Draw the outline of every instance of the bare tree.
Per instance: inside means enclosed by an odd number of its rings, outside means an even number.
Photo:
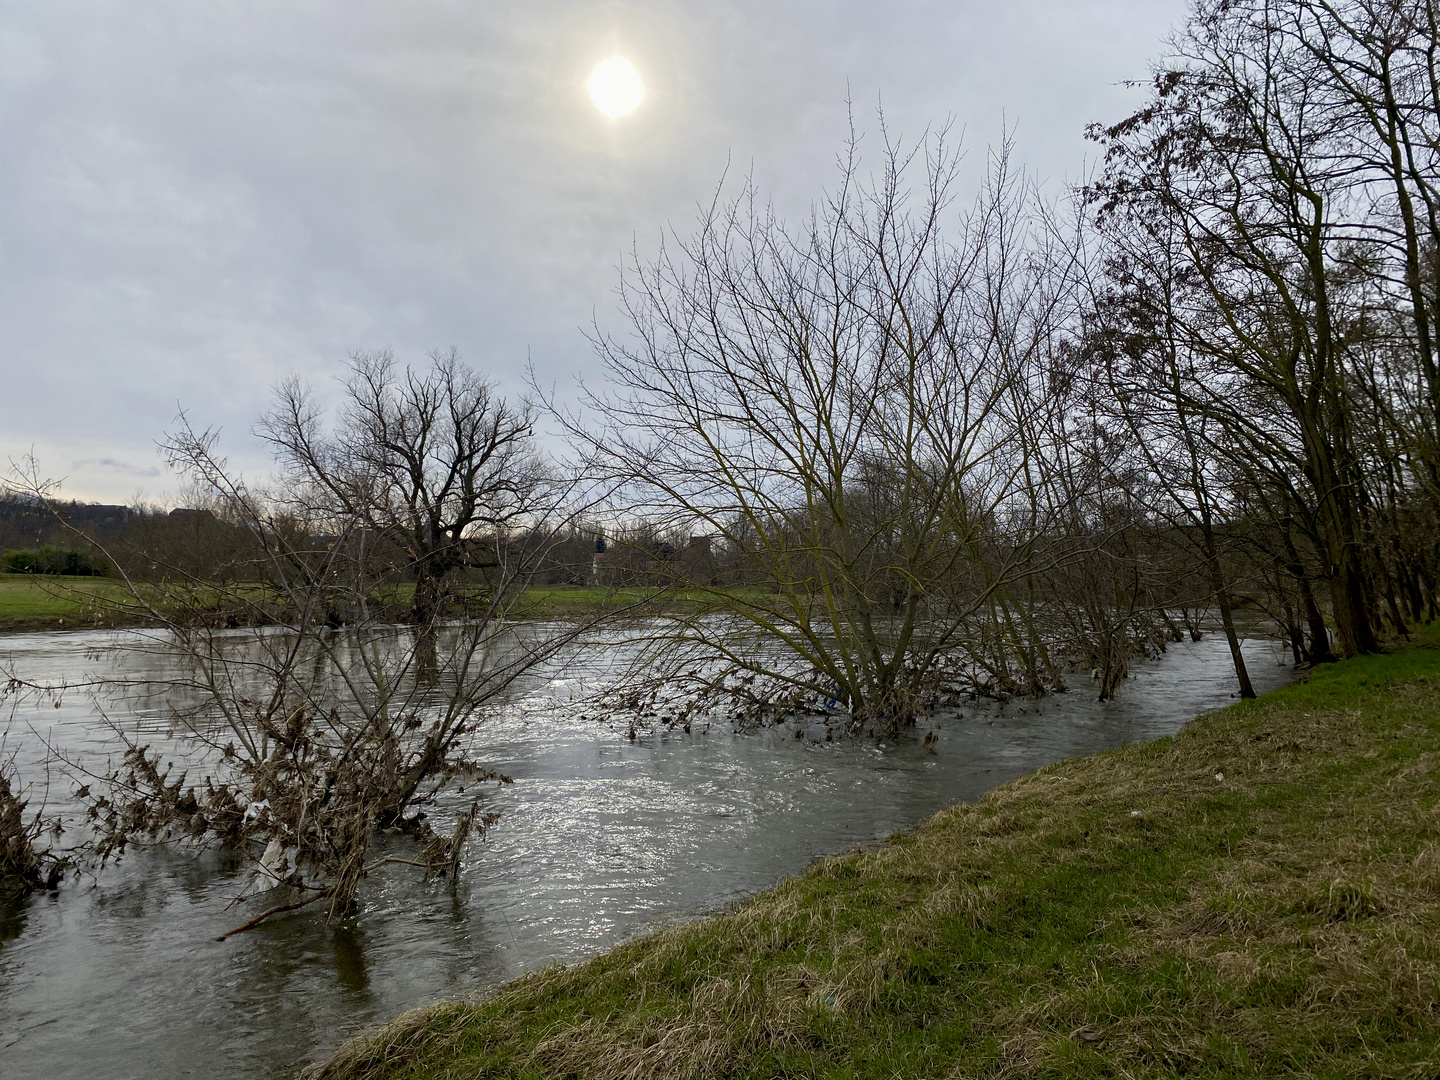
[[[183,425],[163,445],[172,466],[205,490],[213,514],[246,537],[246,558],[230,580],[189,579],[176,567],[157,567],[166,588],[129,575],[133,602],[148,609],[160,633],[136,633],[130,647],[151,649],[172,674],[127,690],[155,695],[174,725],[175,740],[152,745],[127,734],[124,764],[87,789],[98,855],[108,858],[135,842],[170,836],[219,841],[256,858],[255,894],[289,890],[244,928],[275,912],[325,900],[333,914],[348,910],[373,862],[368,854],[377,829],[399,829],[417,842],[410,860],[432,872],[455,872],[466,838],[482,833],[492,819],[473,792],[463,805],[453,801],[470,784],[507,779],[470,757],[468,736],[516,679],[577,638],[585,625],[514,626],[505,620],[570,517],[572,489],[549,483],[530,442],[528,414],[507,404],[451,353],[420,372],[400,368],[387,353],[355,357],[345,405],[332,431],[310,395],[294,381],[283,384],[261,431],[277,455],[280,476],[270,486],[246,483],[214,452],[214,435]],[[448,825],[433,816],[444,794],[451,793]]]
[[[454,349],[447,354],[434,353],[427,370],[399,369],[390,350],[352,354],[343,411],[337,431],[325,432],[311,391],[293,378],[282,385],[277,406],[259,428],[278,456],[288,489],[303,496],[307,513],[319,509],[357,522],[400,547],[415,581],[410,620],[427,628],[450,613],[450,587],[458,570],[494,568],[496,556],[474,534],[495,538],[546,507],[552,494],[532,445],[533,423],[529,404],[516,406],[497,396],[493,387],[463,363]]]
[[[1376,647],[1365,569],[1356,459],[1345,385],[1347,352],[1359,312],[1357,288],[1341,271],[1353,241],[1357,191],[1342,170],[1332,169],[1337,133],[1307,72],[1291,65],[1292,52],[1240,4],[1203,4],[1178,41],[1176,62],[1155,75],[1153,101],[1139,114],[1094,134],[1107,145],[1107,172],[1090,192],[1119,255],[1111,262],[1132,296],[1144,292],[1193,375],[1188,383],[1195,409],[1223,419],[1238,441],[1295,457],[1324,550],[1341,647],[1349,655]]]
[[[649,660],[715,688],[765,678],[777,689],[895,727],[937,700],[944,684],[996,670],[992,654],[972,649],[1008,592],[1035,570],[1047,512],[1041,493],[1047,435],[1034,418],[1060,406],[1046,384],[1048,350],[1071,301],[1064,265],[1070,254],[1043,224],[1033,190],[1008,164],[1008,147],[994,157],[984,190],[967,212],[954,210],[957,156],[942,133],[907,151],[887,142],[878,174],[867,182],[853,140],[836,189],[798,226],[780,220],[752,187],[705,212],[695,235],[635,269],[621,290],[631,336],[597,335],[596,344],[613,387],[590,398],[606,423],[594,432],[573,425],[600,469],[626,483],[627,512],[675,535],[697,537],[745,571],[720,580],[666,554],[666,575],[696,605],[693,617],[676,618]]]

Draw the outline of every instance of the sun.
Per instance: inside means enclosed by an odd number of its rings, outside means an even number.
[[[588,89],[593,102],[601,112],[610,117],[621,117],[635,110],[641,102],[644,90],[640,75],[632,64],[625,57],[613,56],[600,62],[593,70],[588,81]]]

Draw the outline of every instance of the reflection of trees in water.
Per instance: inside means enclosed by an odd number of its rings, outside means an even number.
[[[0,896],[0,944],[16,939],[22,934],[26,927],[28,919],[28,906],[31,901],[28,893]]]

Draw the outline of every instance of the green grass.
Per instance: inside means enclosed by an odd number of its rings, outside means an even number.
[[[565,618],[603,611],[610,611],[638,605],[657,599],[657,590],[631,587],[610,588],[594,586],[534,586],[527,589],[511,613],[515,618]],[[667,610],[682,610],[714,607],[716,597],[707,590],[691,589],[658,595],[658,605]],[[737,595],[752,593],[758,596],[765,595],[760,589],[737,587],[727,591]]]
[[[350,1078],[993,1077],[1435,1077],[1440,1067],[1440,652],[1434,634],[1412,651],[1325,666],[1303,684],[1194,720],[1178,736],[1051,766],[938,815],[873,852],[828,858],[729,913],[661,932],[577,965],[535,973],[488,997],[422,1008],[341,1051],[319,1075]]]
[[[41,630],[133,626],[153,623],[156,619],[122,579],[52,575],[0,574],[0,632],[17,632]],[[223,617],[238,604],[236,598],[244,596],[258,608],[273,600],[273,593],[257,585],[228,586],[224,589],[203,585],[164,585],[137,583],[139,594],[161,611],[168,607],[187,616]],[[242,616],[253,617],[254,611],[244,610]]]
[[[650,595],[650,591],[630,588],[612,589],[595,586],[535,586],[526,590],[515,607],[513,614],[521,618],[563,618],[569,616],[578,616],[597,611],[613,610],[642,602]]]
[[[0,632],[132,625],[148,620],[122,581],[103,578],[8,574],[0,573]],[[580,586],[557,586],[529,588],[507,614],[516,619],[573,619],[627,608],[651,599],[655,591],[637,588],[609,588]],[[664,597],[663,607],[682,610],[710,602],[701,593],[683,593]],[[401,612],[409,605],[414,586],[406,584],[392,590],[385,598]],[[181,589],[186,611],[210,604],[202,588]],[[271,598],[259,590],[254,598],[258,605]]]
[[[0,631],[9,631],[103,625],[114,625],[117,614],[115,609],[128,595],[123,583],[92,577],[39,576],[0,574]]]

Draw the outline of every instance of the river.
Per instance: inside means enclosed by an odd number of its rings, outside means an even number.
[[[1162,659],[1138,663],[1116,701],[1100,704],[1084,678],[1073,679],[1074,692],[1005,707],[974,707],[936,718],[940,739],[932,754],[914,736],[898,741],[796,739],[792,727],[739,735],[721,726],[638,736],[583,718],[578,704],[615,660],[617,644],[575,652],[517,687],[508,704],[476,732],[477,756],[515,778],[488,800],[503,815],[486,839],[471,846],[459,882],[423,882],[414,868],[386,865],[366,882],[355,917],[331,924],[312,911],[284,916],[222,943],[213,939],[249,915],[229,906],[246,872],[219,852],[188,849],[137,852],[94,874],[0,912],[0,1076],[7,1080],[116,1080],[143,1077],[267,1078],[288,1076],[362,1029],[432,1000],[490,988],[551,962],[576,960],[663,924],[707,913],[771,885],[814,859],[913,825],[937,810],[1051,761],[1174,733],[1190,716],[1230,702],[1234,676],[1223,637],[1210,634],[1200,642],[1174,644]],[[78,693],[16,711],[8,745],[33,791],[40,791],[43,742],[95,768],[115,747],[91,697]],[[114,649],[124,637],[111,631],[13,635],[0,642],[0,657],[27,680],[79,682],[99,664],[133,678],[164,659]],[[1276,645],[1254,640],[1245,645],[1257,691],[1265,692],[1294,677]],[[161,721],[148,705],[109,701],[109,721],[134,731]],[[62,810],[75,784],[51,770],[50,801]]]

